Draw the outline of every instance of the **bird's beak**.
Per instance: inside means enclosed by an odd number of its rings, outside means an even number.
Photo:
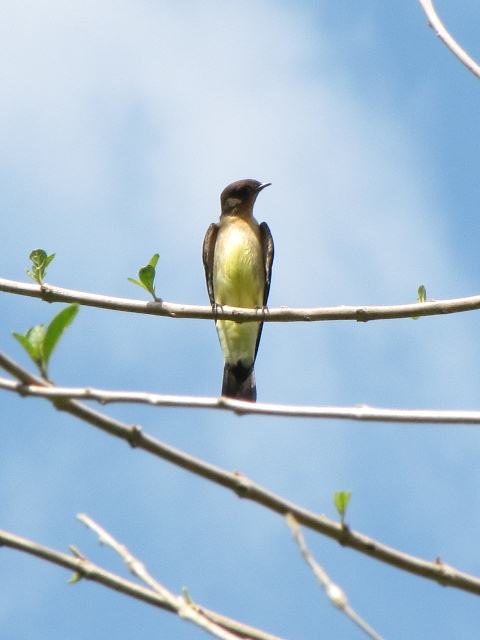
[[[266,183],[259,184],[261,185],[257,188],[257,193],[258,193],[266,187],[271,186],[272,183],[266,182]]]

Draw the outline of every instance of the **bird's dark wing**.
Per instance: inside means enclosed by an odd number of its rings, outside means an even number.
[[[265,285],[263,303],[266,307],[270,288],[272,268],[274,253],[274,244],[271,232],[267,224],[264,222],[259,225],[260,233],[260,239],[265,271]],[[263,327],[263,323],[259,323],[259,327],[256,344],[255,353],[255,359],[257,354],[261,337]]]
[[[260,224],[260,238],[264,262],[266,282],[265,285],[264,298],[263,302],[266,306],[270,289],[272,268],[274,254],[274,244],[271,232],[267,224],[264,222]]]
[[[208,293],[211,305],[215,304],[213,285],[213,269],[215,245],[219,227],[218,224],[213,223],[208,227],[203,244],[203,261],[205,272],[206,281]]]

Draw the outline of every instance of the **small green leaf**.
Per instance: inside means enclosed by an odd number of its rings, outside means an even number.
[[[80,573],[76,572],[77,573],[74,573],[68,581],[68,584],[75,584],[79,582],[83,577]]]
[[[47,327],[43,325],[37,325],[29,329],[25,335],[13,332],[13,335],[26,351],[39,369],[41,374],[44,378],[48,378],[48,365],[50,357],[63,332],[68,325],[72,322],[78,311],[78,305],[69,305],[54,317]]]
[[[352,491],[340,491],[334,493],[334,504],[340,517],[342,525],[344,524],[345,517],[347,508],[350,501],[352,495]]]
[[[36,364],[37,364],[41,361],[38,357],[38,352],[30,342],[28,336],[29,335],[23,335],[13,331],[13,335],[15,338],[21,345]]]
[[[422,303],[426,302],[426,289],[425,287],[422,283],[418,288],[417,297],[417,301],[418,303]]]
[[[418,286],[417,295],[417,303],[425,303],[427,295],[425,286],[422,284]],[[421,316],[415,315],[411,317],[413,318],[411,319],[417,320]]]
[[[85,556],[83,555],[75,545],[69,545],[69,548],[74,557],[81,560],[86,560]],[[75,584],[80,581],[83,577],[79,572],[75,572],[68,581],[68,584]]]
[[[77,546],[70,544],[69,547],[69,549],[74,556],[79,559],[83,560],[87,559],[85,557],[80,551]]]
[[[27,331],[26,336],[29,342],[33,352],[34,356],[37,361],[43,361],[43,351],[46,332],[46,327],[42,324],[33,327]]]
[[[46,331],[43,348],[43,356],[45,369],[47,369],[50,357],[53,351],[64,331],[72,322],[78,313],[78,304],[71,304],[55,316],[49,324]]]
[[[24,335],[14,332],[13,335],[26,351],[41,372],[42,376],[46,377],[46,370],[44,365],[43,352],[43,347],[46,331],[44,325],[36,325],[28,330],[26,334]]]
[[[46,271],[48,266],[54,258],[55,254],[48,256],[44,249],[36,249],[31,252],[29,257],[32,263],[32,270],[26,270],[27,275],[37,282],[41,285],[46,274]]]
[[[142,282],[131,277],[128,277],[127,279],[134,284],[135,284],[143,288],[145,288],[145,287]]]
[[[182,592],[183,598],[186,603],[190,605],[192,605],[194,604],[190,594],[188,588],[184,586],[182,586]]]
[[[139,269],[138,276],[139,280],[134,279],[129,277],[128,280],[133,283],[141,287],[150,293],[154,299],[156,299],[155,288],[154,284],[156,272],[155,270],[159,257],[159,253],[154,254],[147,265]]]
[[[148,264],[154,268],[156,268],[159,258],[159,254],[157,253],[153,255]]]
[[[150,292],[153,296],[155,295],[154,290],[155,268],[149,264],[139,270],[139,277],[146,290]]]

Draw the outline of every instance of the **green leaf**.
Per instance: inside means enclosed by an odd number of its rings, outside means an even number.
[[[417,303],[425,303],[426,301],[427,295],[425,286],[422,284],[418,286],[417,295]],[[421,316],[415,315],[411,317],[413,318],[411,319],[417,320]]]
[[[83,577],[80,573],[76,572],[77,573],[74,573],[68,581],[68,584],[75,584],[79,582]]]
[[[50,357],[54,349],[66,328],[72,323],[78,312],[78,304],[71,304],[55,316],[47,327],[43,347],[43,356],[45,369],[47,369]]]
[[[46,332],[46,327],[42,324],[33,327],[27,331],[26,336],[30,344],[34,354],[35,359],[39,362],[43,360],[43,351]]]
[[[29,257],[32,263],[32,266],[31,270],[26,270],[27,275],[37,282],[41,285],[46,274],[46,271],[48,266],[54,258],[55,254],[48,256],[45,250],[41,249],[36,249],[31,252]]]
[[[154,299],[156,299],[155,288],[154,284],[156,272],[155,270],[159,257],[159,253],[153,255],[149,262],[146,266],[140,268],[138,274],[139,280],[134,279],[129,277],[128,280],[133,283],[141,287],[150,293]]]
[[[145,287],[142,282],[131,277],[128,277],[127,280],[143,288],[145,288]]]
[[[78,311],[78,305],[74,304],[65,308],[53,318],[47,327],[43,325],[37,325],[29,329],[25,335],[14,332],[13,335],[26,351],[36,365],[39,369],[41,374],[44,378],[48,378],[48,366],[49,360],[54,349],[65,329],[73,320]]]
[[[36,325],[28,330],[26,334],[22,335],[14,332],[13,335],[25,349],[35,363],[38,364],[42,361],[43,353],[43,346],[46,330],[44,325]]]
[[[194,604],[190,594],[188,588],[184,586],[182,586],[182,593],[184,600],[187,604],[192,605]]]
[[[159,259],[159,254],[157,253],[153,255],[148,264],[154,268],[156,267]]]
[[[16,332],[13,332],[13,335],[17,341],[18,341],[28,354],[31,358],[37,365],[40,363],[41,359],[38,351],[35,347],[30,341],[27,334],[26,336]]]
[[[44,343],[46,332],[44,325],[36,325],[28,330],[26,334],[24,335],[14,332],[13,335],[26,351],[32,360],[39,369],[42,376],[47,378],[47,374],[44,360],[43,351]]]
[[[144,267],[139,270],[139,277],[145,289],[150,292],[153,296],[155,295],[154,290],[155,269],[152,265],[148,264],[148,265]]]
[[[422,284],[418,286],[417,297],[417,301],[418,303],[422,303],[426,302],[426,290],[425,286]]]
[[[334,493],[334,504],[340,517],[342,525],[344,524],[345,517],[347,508],[350,501],[352,495],[352,491],[340,491]]]

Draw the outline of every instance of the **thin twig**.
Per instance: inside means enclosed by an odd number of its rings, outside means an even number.
[[[114,537],[91,518],[85,514],[78,514],[77,518],[84,524],[98,535],[100,543],[110,546],[122,559],[131,573],[145,583],[152,590],[166,600],[179,617],[197,625],[212,635],[223,640],[238,640],[239,636],[228,631],[211,620],[197,607],[182,596],[176,596],[150,575],[143,563],[133,556],[126,546],[118,542]]]
[[[0,529],[0,547],[5,546],[28,554],[70,570],[83,578],[100,584],[108,588],[149,604],[173,613],[178,613],[164,597],[150,588],[146,588],[134,582],[127,580],[96,565],[77,552],[75,553],[76,557],[60,552],[9,532]],[[242,638],[256,640],[281,640],[281,638],[237,621],[200,606],[194,605],[207,617],[218,625],[233,632],[235,639]]]
[[[129,552],[126,546],[118,542],[113,536],[86,514],[77,514],[77,519],[81,522],[88,528],[95,532],[98,536],[100,544],[109,546],[119,555],[126,565],[130,573],[144,582],[151,589],[160,595],[175,609],[177,609],[176,597],[172,594],[149,574],[143,564]]]
[[[382,637],[356,613],[349,603],[345,592],[335,583],[331,579],[326,572],[313,557],[309,551],[298,523],[292,514],[287,514],[286,519],[287,523],[298,546],[302,556],[313,572],[333,606],[337,608],[341,611],[355,624],[373,640],[382,640]]]
[[[102,404],[117,403],[144,404],[161,407],[197,408],[229,411],[241,415],[263,415],[283,417],[352,420],[365,422],[428,424],[449,424],[480,425],[480,411],[466,410],[384,409],[361,405],[350,407],[291,405],[268,403],[255,403],[224,397],[183,396],[131,391],[110,391],[88,387],[84,388],[29,385],[18,381],[0,377],[0,388],[23,396],[40,397],[52,400],[72,399],[92,400]]]
[[[364,554],[408,572],[435,581],[444,586],[449,586],[480,595],[480,578],[462,572],[442,562],[430,562],[394,549],[358,532],[353,531],[337,522],[291,502],[255,483],[239,472],[230,472],[163,443],[142,431],[138,425],[131,426],[92,409],[75,401],[67,400],[51,401],[59,409],[67,412],[111,435],[126,441],[131,446],[146,451],[194,474],[231,490],[240,497],[250,500],[283,516],[290,512],[300,524],[337,541],[344,546],[352,548]],[[31,374],[0,352],[0,366],[12,375],[25,384],[40,386],[48,384]]]
[[[480,295],[462,298],[432,301],[399,305],[353,306],[344,305],[329,307],[303,308],[290,308],[286,307],[254,309],[224,306],[213,311],[211,307],[181,304],[163,301],[152,302],[94,294],[57,287],[48,284],[38,285],[14,281],[0,278],[0,291],[30,297],[36,297],[48,302],[77,303],[81,305],[126,312],[138,313],[175,318],[204,319],[230,319],[240,322],[253,321],[272,322],[349,321],[366,322],[375,320],[398,319],[425,316],[443,315],[480,309]]]
[[[437,36],[456,57],[477,77],[480,78],[480,67],[456,41],[447,30],[440,19],[437,14],[432,0],[419,0],[421,6],[427,17],[429,25],[433,28]]]

